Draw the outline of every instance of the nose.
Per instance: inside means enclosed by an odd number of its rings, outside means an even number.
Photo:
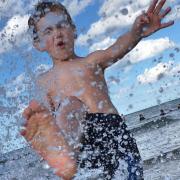
[[[56,38],[62,37],[62,32],[59,28],[55,28],[54,30],[54,34]]]

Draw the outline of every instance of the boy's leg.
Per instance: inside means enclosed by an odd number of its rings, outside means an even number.
[[[42,106],[38,105],[38,103],[34,101],[25,111],[23,115],[27,118],[27,121],[25,127],[26,127],[25,131],[22,132],[22,134],[28,142],[30,142],[33,148],[47,161],[49,165],[56,169],[56,174],[66,179],[70,179],[75,175],[76,171],[76,161],[73,156],[73,151],[64,138],[61,133],[60,128],[56,125],[55,120],[54,118],[46,108]]]

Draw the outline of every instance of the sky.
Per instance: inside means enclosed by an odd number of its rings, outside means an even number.
[[[120,114],[128,114],[156,105],[175,99],[180,97],[180,37],[179,33],[180,23],[180,0],[167,0],[164,9],[168,6],[172,6],[172,12],[162,21],[165,22],[172,20],[176,21],[173,26],[163,29],[144,39],[129,53],[105,71],[105,76],[109,91],[110,98]],[[0,94],[0,111],[1,115],[0,120],[2,132],[0,130],[0,151],[5,152],[10,149],[17,148],[24,143],[23,139],[20,139],[17,133],[22,120],[20,116],[21,113],[31,99],[32,95],[31,90],[35,76],[46,71],[52,67],[52,63],[49,57],[46,53],[40,53],[32,47],[31,40],[27,30],[27,22],[29,15],[32,11],[34,5],[39,1],[35,0],[0,0]],[[101,49],[105,49],[115,42],[118,37],[130,30],[135,19],[143,11],[147,9],[151,1],[147,0],[126,1],[124,0],[65,0],[60,2],[66,6],[72,17],[76,25],[78,37],[75,43],[75,51],[80,56],[85,56],[89,53]],[[15,141],[18,137],[20,142]]]

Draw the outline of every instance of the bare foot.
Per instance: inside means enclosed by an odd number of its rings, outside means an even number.
[[[76,172],[77,167],[76,166],[76,161],[73,156],[73,152],[72,150],[63,137],[59,128],[55,123],[55,121],[53,117],[47,109],[39,104],[35,101],[32,101],[29,106],[24,112],[23,114],[26,119],[27,119],[25,127],[26,129],[21,133],[25,138],[32,146],[48,163],[51,167],[55,168],[56,172],[57,175],[67,180],[72,179]]]

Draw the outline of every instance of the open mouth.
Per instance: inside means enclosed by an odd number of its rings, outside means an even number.
[[[57,46],[61,48],[65,47],[65,43],[62,41],[61,41],[57,43]]]

